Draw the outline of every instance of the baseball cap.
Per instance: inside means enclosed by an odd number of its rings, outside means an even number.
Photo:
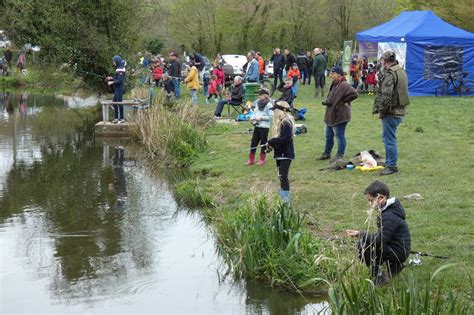
[[[264,88],[261,88],[260,90],[259,88],[258,95],[268,95],[270,94],[268,89]]]
[[[386,51],[385,53],[384,51],[383,58],[384,60],[388,60],[395,61],[396,57],[396,55],[394,51]]]

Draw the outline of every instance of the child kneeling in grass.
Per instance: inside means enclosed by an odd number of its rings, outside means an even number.
[[[382,182],[378,181],[374,181],[365,189],[364,193],[372,209],[379,210],[377,221],[378,232],[371,233],[354,230],[347,230],[346,233],[352,237],[359,237],[357,244],[357,249],[359,254],[359,258],[370,268],[374,284],[381,286],[385,284],[403,269],[403,264],[407,259],[410,253],[411,238],[409,229],[405,220],[406,218],[405,212],[399,200],[394,197],[390,199],[390,192],[388,186]],[[387,266],[388,276],[379,268],[385,264]]]

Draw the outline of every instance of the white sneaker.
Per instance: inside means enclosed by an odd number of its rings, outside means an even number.
[[[115,119],[111,122],[115,124],[119,123],[119,120],[118,119]]]
[[[127,121],[124,119],[120,119],[118,122],[118,124],[124,123]]]

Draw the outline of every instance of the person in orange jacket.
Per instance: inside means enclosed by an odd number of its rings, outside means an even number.
[[[293,84],[292,88],[293,94],[293,98],[297,97],[296,96],[297,90],[297,85],[298,81],[301,76],[301,74],[296,63],[294,63],[290,69],[287,74],[287,78],[293,80]]]
[[[262,82],[263,82],[264,75],[265,71],[265,62],[262,56],[261,52],[257,52],[256,55],[257,55],[257,59],[259,66],[259,81]]]

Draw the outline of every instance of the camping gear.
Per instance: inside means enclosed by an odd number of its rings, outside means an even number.
[[[307,129],[305,124],[297,124],[295,125],[296,131],[296,135],[298,135],[307,133]]]
[[[246,101],[250,101],[252,102],[256,100],[258,95],[258,92],[260,88],[260,84],[258,83],[245,83],[244,85],[245,93],[245,97],[244,97]]]
[[[251,119],[253,117],[254,113],[253,111],[250,111],[244,114],[240,114],[236,117],[236,121],[247,121]]]
[[[292,111],[292,115],[294,116],[295,120],[305,120],[305,118],[304,116],[307,111],[307,108],[300,108],[302,109],[293,108]]]

